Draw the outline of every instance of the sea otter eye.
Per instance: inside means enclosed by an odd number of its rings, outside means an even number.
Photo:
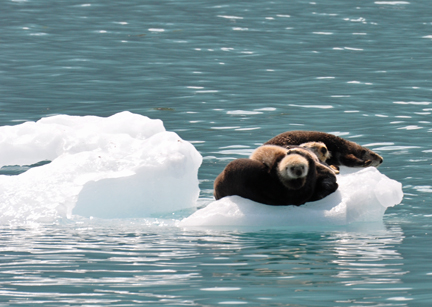
[[[364,156],[366,154],[366,150],[362,150],[361,152],[361,156]]]
[[[327,149],[325,148],[321,148],[321,153],[326,154],[327,153]]]

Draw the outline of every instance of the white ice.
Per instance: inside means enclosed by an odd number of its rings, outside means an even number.
[[[81,117],[61,115],[44,118],[36,122],[27,122],[19,125],[0,127],[0,166],[11,165],[28,165],[45,160],[53,161],[49,164],[32,168],[26,172],[15,176],[0,175],[0,224],[23,223],[35,221],[50,222],[60,218],[69,218],[73,215],[90,216],[105,218],[144,217],[154,214],[167,213],[187,208],[195,208],[199,193],[197,173],[203,159],[192,144],[183,140],[176,133],[165,131],[162,121],[127,112],[122,112],[107,118],[88,116]]]
[[[232,226],[273,226],[295,226],[346,225],[358,222],[371,222],[382,221],[386,209],[400,203],[403,197],[402,187],[401,183],[391,179],[380,173],[377,169],[372,167],[361,169],[346,168],[342,167],[337,179],[339,187],[336,192],[319,201],[306,203],[305,205],[297,207],[293,206],[268,206],[237,196],[230,196],[211,203],[204,208],[197,211],[180,222],[178,226],[187,227]]]
[[[166,216],[183,209],[195,210],[199,195],[198,170],[203,159],[191,143],[183,140],[175,133],[165,131],[162,121],[127,112],[122,112],[109,117],[57,115],[13,126],[0,126],[0,166],[27,165],[46,160],[52,163],[32,168],[24,173],[13,176],[0,175],[0,225],[47,222],[78,217],[115,218],[148,218]],[[175,224],[182,227],[243,226],[337,225],[382,220],[386,208],[400,203],[403,196],[401,184],[388,178],[373,167],[359,170],[344,168],[338,178],[339,190],[321,201],[309,203],[300,207],[278,207],[262,205],[240,197],[230,197],[215,201],[182,220],[176,220]]]

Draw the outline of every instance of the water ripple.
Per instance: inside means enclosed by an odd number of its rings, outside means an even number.
[[[427,261],[431,243],[430,219],[432,215],[430,175],[432,160],[430,140],[431,132],[430,70],[431,6],[425,1],[373,1],[371,5],[349,1],[291,1],[289,7],[285,1],[216,2],[166,1],[92,1],[79,3],[12,0],[3,2],[0,12],[2,19],[0,78],[1,103],[0,125],[12,125],[56,114],[107,116],[126,110],[163,120],[167,130],[176,132],[184,139],[192,141],[204,158],[199,174],[201,194],[200,207],[213,200],[213,181],[231,159],[248,156],[255,148],[277,134],[289,130],[321,130],[343,136],[378,151],[386,159],[379,171],[403,183],[405,197],[402,205],[389,209],[385,216],[385,227],[363,226],[367,229],[275,230],[241,229],[184,231],[175,227],[177,215],[166,220],[152,219],[133,221],[69,221],[23,228],[0,228],[0,300],[9,306],[28,305],[60,306],[75,305],[194,305],[245,304],[253,306],[322,306],[383,305],[396,306],[419,305],[430,297],[430,266]],[[26,166],[11,166],[7,174],[28,170]],[[236,291],[201,291],[220,288]]]

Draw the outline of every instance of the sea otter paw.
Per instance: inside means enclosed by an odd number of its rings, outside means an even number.
[[[363,166],[366,167],[370,166],[372,162],[372,160],[367,160],[365,161]]]
[[[340,172],[339,167],[338,167],[334,165],[330,165],[330,167],[334,172],[335,174],[339,174]]]

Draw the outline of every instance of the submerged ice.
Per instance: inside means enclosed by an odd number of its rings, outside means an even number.
[[[197,173],[203,159],[191,143],[183,140],[175,133],[165,131],[162,121],[127,112],[122,112],[107,118],[88,116],[81,117],[61,115],[44,118],[36,122],[27,122],[19,125],[0,127],[0,165],[26,165],[45,160],[51,161],[51,163],[36,167],[16,176],[0,176],[0,224],[36,221],[52,221],[60,217],[70,218],[72,214],[107,218],[130,217],[143,217],[159,213],[167,213],[195,206],[199,193]]]
[[[70,218],[76,216],[106,218],[145,218],[164,215],[185,209],[195,209],[199,194],[198,171],[203,158],[191,143],[183,140],[175,133],[166,131],[161,121],[128,112],[122,112],[109,117],[57,115],[18,125],[0,127],[0,166],[29,165],[43,161],[51,161],[14,176],[0,175],[0,224],[16,224],[36,222],[51,222],[61,218]],[[309,203],[300,207],[278,207],[263,205],[235,196],[229,197],[213,202],[176,223],[181,227],[210,226],[270,226],[347,224],[355,222],[381,221],[386,209],[401,202],[403,196],[401,184],[386,177],[375,168],[355,169],[343,168],[338,176],[339,190],[321,201]]]

